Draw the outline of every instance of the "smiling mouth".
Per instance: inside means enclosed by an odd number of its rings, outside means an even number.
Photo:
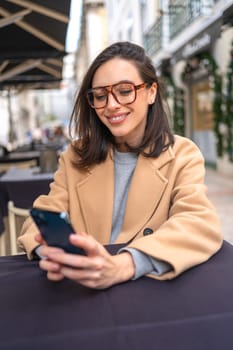
[[[128,114],[123,114],[119,115],[107,117],[108,121],[112,124],[116,124],[120,123],[126,119],[127,115]]]

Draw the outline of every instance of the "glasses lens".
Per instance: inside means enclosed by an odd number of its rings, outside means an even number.
[[[136,95],[136,91],[135,87],[133,83],[132,83],[123,82],[118,84],[107,87],[94,88],[88,91],[87,94],[87,98],[89,103],[91,107],[96,108],[102,108],[106,106],[108,102],[108,94],[111,93],[117,102],[123,105],[126,105],[131,103],[135,101]]]
[[[135,91],[134,84],[130,83],[120,83],[118,84],[113,86],[112,91],[117,100],[120,104],[128,104],[132,103],[135,99],[136,95],[135,96]]]
[[[104,88],[95,88],[97,89],[92,89],[92,90],[87,92],[87,97],[89,102],[92,107],[97,108],[101,108],[105,106],[107,102],[107,98],[108,94],[107,90]]]

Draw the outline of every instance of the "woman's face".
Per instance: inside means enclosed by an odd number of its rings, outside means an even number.
[[[134,146],[138,145],[142,139],[145,129],[149,104],[154,102],[156,95],[156,82],[150,87],[139,88],[136,92],[136,98],[133,103],[126,105],[121,105],[114,97],[111,93],[108,93],[108,101],[105,107],[95,110],[99,118],[112,134],[119,145],[119,150],[125,151],[124,143]],[[93,78],[92,88],[107,86],[118,83],[122,81],[128,81],[136,85],[142,84],[143,82],[135,65],[130,61],[119,58],[114,58],[101,65],[96,71]]]

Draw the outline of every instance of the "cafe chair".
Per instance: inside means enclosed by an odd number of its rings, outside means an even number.
[[[3,231],[0,235],[0,256],[5,256],[6,254],[6,233],[4,232]]]
[[[17,247],[17,227],[16,222],[17,224],[16,218],[19,217],[23,217],[25,218],[29,216],[29,210],[27,209],[20,208],[15,206],[13,201],[9,201],[8,204],[8,215],[9,229],[10,247],[10,251],[11,255],[15,255],[19,253]]]
[[[53,178],[40,178],[33,180],[26,180],[24,181],[15,179],[14,181],[5,182],[6,197],[4,202],[7,208],[7,212],[5,216],[8,216],[7,221],[8,226],[7,235],[7,247],[11,254],[17,254],[17,238],[22,224],[25,216],[29,216],[29,211],[32,206],[34,201],[39,195],[48,193],[50,188],[50,184]]]

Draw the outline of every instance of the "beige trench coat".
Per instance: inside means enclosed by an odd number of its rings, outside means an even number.
[[[214,208],[207,198],[204,182],[205,171],[203,158],[199,150],[193,142],[180,136],[176,136],[174,146],[165,151],[156,159],[147,158],[139,156],[129,191],[124,220],[122,229],[115,243],[127,243],[129,247],[135,248],[153,257],[169,263],[173,269],[161,276],[150,276],[159,279],[168,279],[173,278],[189,268],[205,261],[220,249],[222,242],[222,238],[219,220]],[[112,220],[114,193],[114,163],[110,153],[106,161],[85,171],[80,171],[71,164],[75,156],[70,146],[60,157],[59,168],[55,174],[49,195],[41,195],[34,203],[33,206],[55,211],[68,211],[73,227],[77,232],[84,231],[92,235],[103,244],[108,244],[110,239]],[[21,235],[18,240],[20,246],[24,248],[30,260],[32,257],[32,251],[38,243],[33,239],[38,230],[29,217],[23,225]],[[152,234],[144,236],[143,232],[146,227],[153,230]]]

